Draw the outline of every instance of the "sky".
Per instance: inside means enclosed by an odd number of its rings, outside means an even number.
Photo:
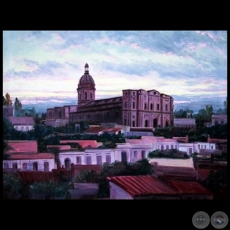
[[[8,92],[13,102],[17,96],[24,107],[33,106],[37,111],[56,106],[77,104],[77,90],[79,79],[84,73],[84,66],[87,62],[89,66],[89,73],[94,79],[96,86],[96,99],[100,99],[112,97],[121,96],[123,89],[142,89],[149,90],[154,89],[162,93],[174,96],[174,111],[183,108],[187,108],[197,111],[207,105],[213,105],[214,109],[222,108],[227,96],[227,31],[207,31],[200,31],[3,31],[3,97]]]

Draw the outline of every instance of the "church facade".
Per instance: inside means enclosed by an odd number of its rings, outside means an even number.
[[[96,93],[95,82],[93,78],[89,73],[89,67],[87,63],[85,65],[85,74],[80,78],[77,90],[78,98],[78,104],[71,109],[68,106],[51,108],[47,109],[47,121],[58,119],[68,119],[68,121],[75,122],[85,121],[99,123],[115,123],[132,127],[158,127],[173,126],[173,99],[171,96],[161,93],[154,89],[148,91],[141,89],[124,89],[121,96],[97,100],[96,99]]]

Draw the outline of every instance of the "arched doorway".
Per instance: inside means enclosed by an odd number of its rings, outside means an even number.
[[[154,118],[153,121],[153,127],[156,128],[158,124],[157,119],[158,118]]]
[[[69,158],[66,158],[64,164],[65,162],[65,168],[66,170],[70,170],[71,168],[71,162]]]
[[[169,121],[167,119],[166,121],[166,127],[170,126],[169,125]]]

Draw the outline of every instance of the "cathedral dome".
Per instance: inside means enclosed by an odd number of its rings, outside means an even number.
[[[92,84],[96,85],[95,84],[93,77],[89,74],[88,66],[89,67],[87,63],[85,65],[85,71],[84,75],[80,78],[79,83],[80,84]]]

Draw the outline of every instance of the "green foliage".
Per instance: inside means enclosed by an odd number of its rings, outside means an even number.
[[[176,149],[172,149],[164,150],[156,149],[156,150],[149,152],[148,155],[149,158],[165,158],[182,159],[188,159],[189,157],[186,152],[180,151]]]
[[[18,174],[14,173],[3,173],[3,199],[17,199],[22,198],[22,196],[23,182]]]
[[[80,128],[81,132],[83,132],[89,128],[88,122],[84,121],[80,121]]]
[[[33,199],[56,199],[65,197],[70,187],[70,185],[68,182],[64,182],[60,183],[54,181],[50,181],[48,182],[34,182],[29,188],[30,198]]]
[[[85,171],[80,171],[77,175],[75,179],[76,182],[81,183],[88,183],[86,182],[90,183],[88,182],[93,183],[98,183],[99,178],[99,174],[96,171],[92,170],[89,170]]]
[[[204,182],[204,186],[205,184],[211,191],[215,192],[219,192],[224,191],[226,194],[227,192],[227,169],[221,169],[219,170],[211,170],[208,177]]]
[[[223,150],[225,151],[222,151],[220,155],[215,155],[214,158],[215,161],[227,161],[227,150]]]

